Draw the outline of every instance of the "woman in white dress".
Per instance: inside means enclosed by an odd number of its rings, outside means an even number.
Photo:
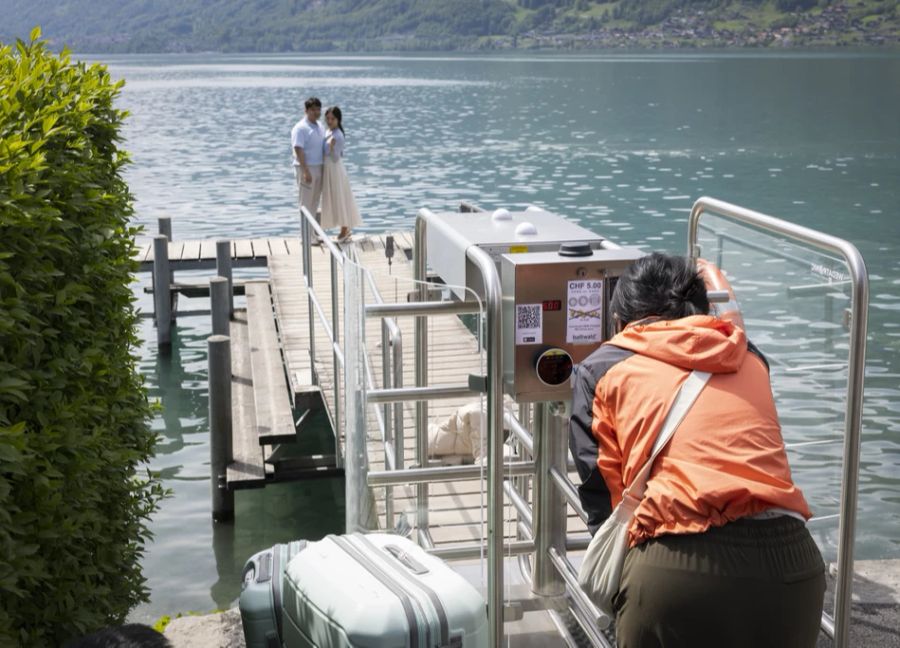
[[[344,131],[342,125],[342,114],[339,107],[335,106],[326,110],[325,117],[328,128],[325,140],[321,217],[321,222],[323,229],[339,227],[338,242],[346,242],[350,237],[352,228],[362,224],[358,209],[352,193],[348,176],[342,160],[345,143]]]

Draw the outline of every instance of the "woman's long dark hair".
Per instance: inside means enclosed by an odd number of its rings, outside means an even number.
[[[619,279],[610,303],[610,310],[623,327],[633,322],[652,317],[663,319],[676,319],[693,315],[709,314],[710,307],[704,282],[699,274],[693,261],[685,257],[675,256],[655,252],[631,264]]]
[[[342,125],[342,113],[341,109],[337,106],[332,106],[326,110],[326,115],[333,115],[338,123],[338,127],[342,133],[345,133],[344,129]]]

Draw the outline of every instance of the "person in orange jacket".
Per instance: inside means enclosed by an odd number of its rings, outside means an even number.
[[[714,374],[654,464],[645,494],[629,530],[630,545],[618,594],[614,599],[619,648],[669,648],[814,647],[819,632],[825,587],[824,561],[805,524],[812,514],[803,495],[792,479],[769,379],[767,361],[737,325],[712,316],[704,284],[691,259],[654,253],[635,262],[619,280],[609,306],[619,332],[576,367],[569,432],[571,449],[582,481],[579,493],[592,535],[600,527],[650,454],[657,435],[680,387],[694,369]]]

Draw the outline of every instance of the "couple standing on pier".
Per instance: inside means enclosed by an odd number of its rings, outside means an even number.
[[[311,96],[304,102],[305,116],[292,128],[291,139],[295,177],[298,186],[300,207],[305,207],[320,223],[324,230],[340,227],[337,242],[345,242],[351,238],[351,228],[361,225],[361,218],[350,187],[349,178],[342,161],[345,141],[341,110],[337,105],[329,108],[325,111],[326,131],[319,122],[322,110],[321,100]],[[313,234],[313,245],[322,244],[317,235]],[[318,213],[321,198],[321,217]]]

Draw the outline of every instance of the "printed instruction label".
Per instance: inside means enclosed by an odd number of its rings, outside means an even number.
[[[538,344],[542,344],[542,303],[535,304],[516,304],[516,322],[515,335],[516,345]]]
[[[567,299],[567,310],[566,341],[570,344],[582,344],[599,343],[602,339],[602,296],[603,280],[574,280],[568,282]]]

